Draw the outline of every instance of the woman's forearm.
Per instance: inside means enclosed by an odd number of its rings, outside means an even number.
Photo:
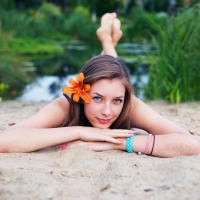
[[[53,128],[45,129],[23,128],[14,128],[6,130],[3,134],[0,135],[0,152],[29,152],[37,150],[48,147],[66,142],[71,141],[78,139],[78,127],[65,127],[61,128]]]
[[[167,157],[184,156],[191,155],[200,154],[200,142],[193,137],[194,136],[189,136],[175,133],[171,133],[171,134],[160,135],[156,135],[155,138],[154,149],[153,146],[153,139],[152,137],[151,142],[149,147],[149,151],[150,153],[153,147],[153,150],[152,154],[153,156],[162,157]],[[147,141],[148,136],[146,135],[136,135],[133,140],[133,151],[136,152],[140,152],[144,153]],[[126,139],[123,139],[123,144],[119,145],[115,145],[116,149],[126,150]]]
[[[72,127],[50,128],[31,128],[15,127],[5,130],[0,136],[0,152],[29,152],[56,145],[77,140],[81,140],[87,142],[91,142],[96,141],[101,142],[105,142],[117,144],[122,143],[117,138],[121,137],[124,138],[128,137],[134,133],[134,130],[122,130],[114,129],[116,130],[106,129],[100,129],[91,127],[73,126]]]

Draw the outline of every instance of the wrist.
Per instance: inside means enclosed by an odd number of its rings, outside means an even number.
[[[80,126],[76,126],[72,127],[75,129],[73,129],[74,131],[73,135],[74,134],[76,139],[74,140],[80,140],[81,138],[81,130]]]
[[[114,144],[114,149],[117,150],[121,150],[125,151],[126,149],[126,138],[118,138],[116,139],[122,141],[122,143],[120,144]]]

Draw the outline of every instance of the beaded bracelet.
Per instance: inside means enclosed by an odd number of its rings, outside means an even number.
[[[133,153],[134,152],[133,149],[133,139],[135,136],[135,134],[131,135],[133,136],[127,138],[126,141],[126,151],[129,153]]]

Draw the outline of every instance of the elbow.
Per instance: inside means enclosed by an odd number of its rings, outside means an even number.
[[[191,135],[182,135],[181,137],[177,135],[177,139],[176,140],[178,145],[176,149],[178,154],[184,156],[189,156],[196,155],[200,154],[200,143],[194,136],[190,134]]]
[[[4,143],[1,142],[0,145],[0,153],[11,153],[12,152],[12,148],[10,144]]]
[[[198,141],[196,141],[196,144],[193,148],[193,155],[197,155],[200,154],[200,142]]]
[[[16,152],[16,150],[14,150],[14,146],[12,142],[6,141],[1,141],[0,144],[0,153],[9,153]]]
[[[9,153],[18,152],[18,149],[14,138],[12,137],[8,137],[9,134],[8,134],[4,132],[4,134],[3,132],[0,136],[0,153]]]
[[[187,152],[184,153],[187,155],[196,155],[200,154],[200,142],[198,140],[194,139],[192,140],[194,141],[191,141]]]

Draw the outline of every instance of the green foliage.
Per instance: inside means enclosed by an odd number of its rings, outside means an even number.
[[[20,36],[24,33],[23,37],[46,37],[51,38],[53,35],[61,30],[62,30],[62,24],[64,20],[64,16],[61,11],[59,7],[51,3],[46,3],[44,2],[39,9],[39,12],[37,12],[33,10],[29,10],[29,16],[26,18],[30,18],[29,19],[27,24],[24,24],[24,28],[25,28],[22,34],[18,32],[17,33],[18,36]]]
[[[63,53],[64,50],[62,46],[57,42],[50,41],[44,38],[37,38],[33,40],[34,39],[28,38],[12,38],[5,40],[2,39],[7,37],[0,37],[1,44],[0,49],[0,53],[9,53],[13,54],[30,55],[37,55],[54,54],[58,54]]]
[[[55,17],[63,15],[62,14],[60,7],[59,7],[52,3],[47,3],[45,2],[40,6],[39,11],[39,12],[43,14],[44,16],[49,17],[55,16]]]
[[[14,0],[1,0],[0,3],[0,10],[9,10],[14,9]]]
[[[149,21],[153,21],[154,23],[162,26],[166,23],[167,17],[166,15],[162,15],[164,16],[154,13],[149,13],[143,12],[139,9],[138,8],[134,8],[131,13],[132,13],[130,17],[130,21],[127,26],[126,30],[127,34],[127,36],[129,39],[129,41],[133,41],[135,39],[139,40],[144,39],[150,39],[152,35],[156,35],[157,34],[157,30],[153,28]]]
[[[12,56],[1,55],[0,58],[1,62],[0,67],[0,72],[1,76],[0,78],[1,82],[4,82],[8,84],[19,84],[20,82],[24,82],[24,83],[30,80],[27,74],[28,67],[25,66],[25,64],[23,64],[23,60],[19,57],[14,56],[10,57]]]
[[[184,12],[176,17],[172,17],[168,22],[167,26],[162,26],[151,21],[152,25],[158,33],[158,37],[153,39],[153,41],[157,49],[157,56],[152,64],[150,68],[150,76],[148,84],[147,84],[145,93],[148,98],[153,99],[157,99],[159,98],[168,100],[172,103],[179,103],[185,101],[191,101],[200,99],[200,93],[198,92],[200,89],[200,34],[200,3],[192,8],[189,9]]]
[[[18,95],[18,91],[23,88],[24,88],[25,84],[29,83],[33,78],[33,68],[29,66],[25,63],[23,59],[18,56],[11,55],[7,56],[9,55],[2,54],[4,55],[0,55],[0,100],[4,99],[8,99],[7,98],[8,95],[10,99],[10,95],[11,93],[13,97],[17,97],[15,96]]]
[[[69,35],[73,37],[73,39],[80,40],[92,41],[97,40],[96,35],[96,30],[98,26],[92,23],[91,20],[86,17],[82,13],[76,12],[74,12],[64,21],[63,28],[67,35]]]
[[[89,9],[85,8],[87,7],[82,6],[78,6],[74,9],[74,13],[77,13],[78,15],[78,13],[85,17],[86,19],[90,19],[91,16],[90,15]]]
[[[13,36],[21,38],[39,38],[43,37],[51,40],[54,39],[62,39],[66,40],[69,36],[73,39],[82,40],[87,40],[92,41],[97,40],[95,33],[98,25],[92,23],[90,16],[89,11],[86,7],[80,6],[76,8],[72,14],[67,17],[60,11],[59,7],[49,3],[43,3],[39,9],[39,11],[29,10],[25,13],[25,12],[22,13],[14,10],[8,11],[4,11],[0,12],[0,20],[1,28],[0,26],[2,32],[8,32],[13,34]]]
[[[157,12],[165,11],[166,12],[168,8],[169,0],[154,0],[154,4],[153,2],[154,6],[154,11]]]
[[[10,10],[8,11],[2,10],[0,13],[0,20],[2,25],[1,26],[2,31],[4,32],[9,31],[14,33],[16,29],[17,30],[19,29],[22,27],[23,23],[26,23],[25,15],[21,15],[21,14],[14,10]]]
[[[101,17],[104,14],[108,12],[117,12],[115,11],[120,10],[122,9],[123,3],[122,1],[111,0],[107,1],[109,0],[105,0],[97,1],[99,0],[94,0],[94,4],[93,5],[96,10],[97,14],[97,16]]]

